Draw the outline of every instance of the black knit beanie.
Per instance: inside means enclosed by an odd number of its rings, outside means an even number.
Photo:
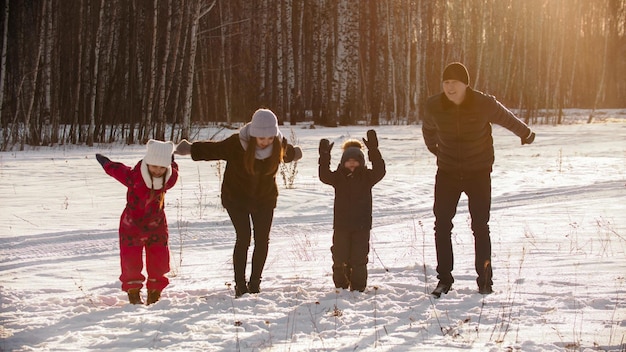
[[[353,159],[359,162],[361,167],[362,166],[366,165],[365,164],[364,154],[360,148],[351,146],[351,147],[346,148],[342,155],[341,161],[341,165],[344,165],[346,161],[350,160],[348,159]]]
[[[448,64],[444,70],[442,77],[442,81],[451,80],[456,80],[464,83],[468,86],[470,81],[468,72],[466,68],[462,63],[458,62],[455,62]]]

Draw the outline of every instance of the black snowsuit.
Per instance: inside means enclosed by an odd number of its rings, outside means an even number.
[[[335,190],[333,227],[333,245],[331,249],[333,260],[333,279],[335,287],[363,291],[367,284],[367,265],[368,261],[370,232],[372,225],[372,187],[382,179],[386,173],[385,164],[379,151],[375,149],[369,151],[369,158],[372,163],[373,168],[369,169],[362,163],[353,173],[340,164],[335,172],[330,170],[330,155],[319,156],[319,178],[323,183],[333,186]]]

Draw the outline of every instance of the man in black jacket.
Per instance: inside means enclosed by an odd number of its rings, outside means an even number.
[[[475,268],[478,274],[477,283],[480,294],[492,294],[491,242],[488,222],[490,217],[491,195],[491,173],[494,160],[494,153],[491,123],[495,123],[501,125],[520,137],[522,145],[532,143],[536,134],[523,122],[493,97],[472,89],[469,85],[469,74],[463,64],[455,62],[446,66],[442,76],[443,92],[430,97],[427,101],[422,129],[424,140],[429,151],[436,155],[438,168],[435,185],[435,197],[433,210],[435,217],[435,240],[437,255],[437,269],[439,282],[432,294],[436,297],[448,292],[454,280],[451,273],[453,269],[453,254],[451,238],[452,222],[462,191],[467,195],[472,229],[475,242]]]

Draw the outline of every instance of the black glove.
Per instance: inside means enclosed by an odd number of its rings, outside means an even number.
[[[521,143],[522,145],[529,144],[533,143],[533,142],[535,138],[535,132],[530,131],[532,132],[524,139],[524,138],[521,139]]]
[[[369,150],[378,149],[378,141],[377,136],[375,130],[371,129],[367,131],[367,139],[363,138],[363,141]]]
[[[96,158],[97,160],[101,165],[104,168],[106,164],[107,164],[112,161],[111,160],[105,156],[101,154],[97,153],[99,154],[96,154]]]
[[[321,139],[319,145],[319,154],[322,155],[330,155],[334,142],[332,143],[328,142],[330,141],[326,139]]]

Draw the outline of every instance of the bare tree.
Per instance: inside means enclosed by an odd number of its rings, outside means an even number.
[[[605,83],[607,72],[608,61],[610,57],[609,54],[609,45],[611,37],[611,33],[616,30],[616,25],[614,24],[613,17],[611,13],[609,13],[609,7],[608,4],[605,8],[604,16],[602,17],[606,19],[606,26],[610,29],[604,33],[604,46],[603,51],[600,78],[596,92],[593,108],[588,118],[587,123],[591,123],[593,119],[595,111],[600,102],[604,96],[605,92]]]
[[[6,63],[7,59],[8,28],[10,9],[10,1],[6,0],[2,15],[4,20],[3,30],[3,34],[2,47],[0,54],[0,121],[2,121],[1,125],[3,133],[3,141],[2,145],[6,146],[8,139],[8,130],[7,125],[2,118],[3,114],[4,98],[5,95],[4,90],[7,71]]]
[[[195,71],[195,58],[198,40],[197,35],[200,19],[206,15],[212,9],[215,4],[216,0],[214,0],[211,5],[207,6],[202,2],[192,2],[187,6],[191,6],[190,33],[189,61],[185,78],[185,92],[182,98],[184,102],[183,104],[182,127],[182,138],[189,138],[190,134],[191,120],[191,113],[193,90],[193,82]]]
[[[167,72],[168,62],[170,58],[171,47],[172,17],[172,11],[173,1],[169,0],[167,2],[166,28],[164,33],[163,52],[163,56],[161,59],[161,68],[159,73],[157,89],[157,106],[156,110],[157,120],[157,128],[155,133],[155,137],[160,140],[165,140],[165,122],[166,108],[165,110],[166,86]]]
[[[37,101],[37,90],[40,83],[41,72],[40,72],[45,45],[45,32],[46,28],[45,24],[46,12],[48,8],[46,1],[42,2],[42,16],[39,23],[39,29],[37,39],[38,43],[37,48],[37,52],[33,61],[34,66],[32,72],[31,89],[27,92],[29,93],[27,107],[24,118],[24,129],[25,137],[22,141],[21,146],[22,150],[25,142],[32,145],[39,145],[41,141],[39,132],[37,128],[39,115],[35,116],[36,121],[33,121],[36,99]]]
[[[295,124],[305,112],[321,125],[351,124],[363,119],[376,126],[384,117],[390,122],[412,122],[420,119],[425,98],[441,90],[441,73],[447,62],[461,60],[469,67],[474,87],[495,95],[506,104],[518,107],[526,121],[561,123],[565,107],[589,108],[622,107],[626,97],[626,64],[623,58],[626,53],[626,0],[523,0],[364,1],[236,0],[219,2],[219,11],[211,11],[218,1],[119,1],[72,1],[67,3],[50,0],[16,2],[3,0],[1,14],[0,111],[2,150],[24,144],[87,143],[125,139],[127,143],[143,142],[150,137],[164,139],[166,131],[171,128],[169,138],[189,138],[192,126],[197,123],[246,121],[253,110],[261,106],[273,108],[282,120],[290,116]]]

